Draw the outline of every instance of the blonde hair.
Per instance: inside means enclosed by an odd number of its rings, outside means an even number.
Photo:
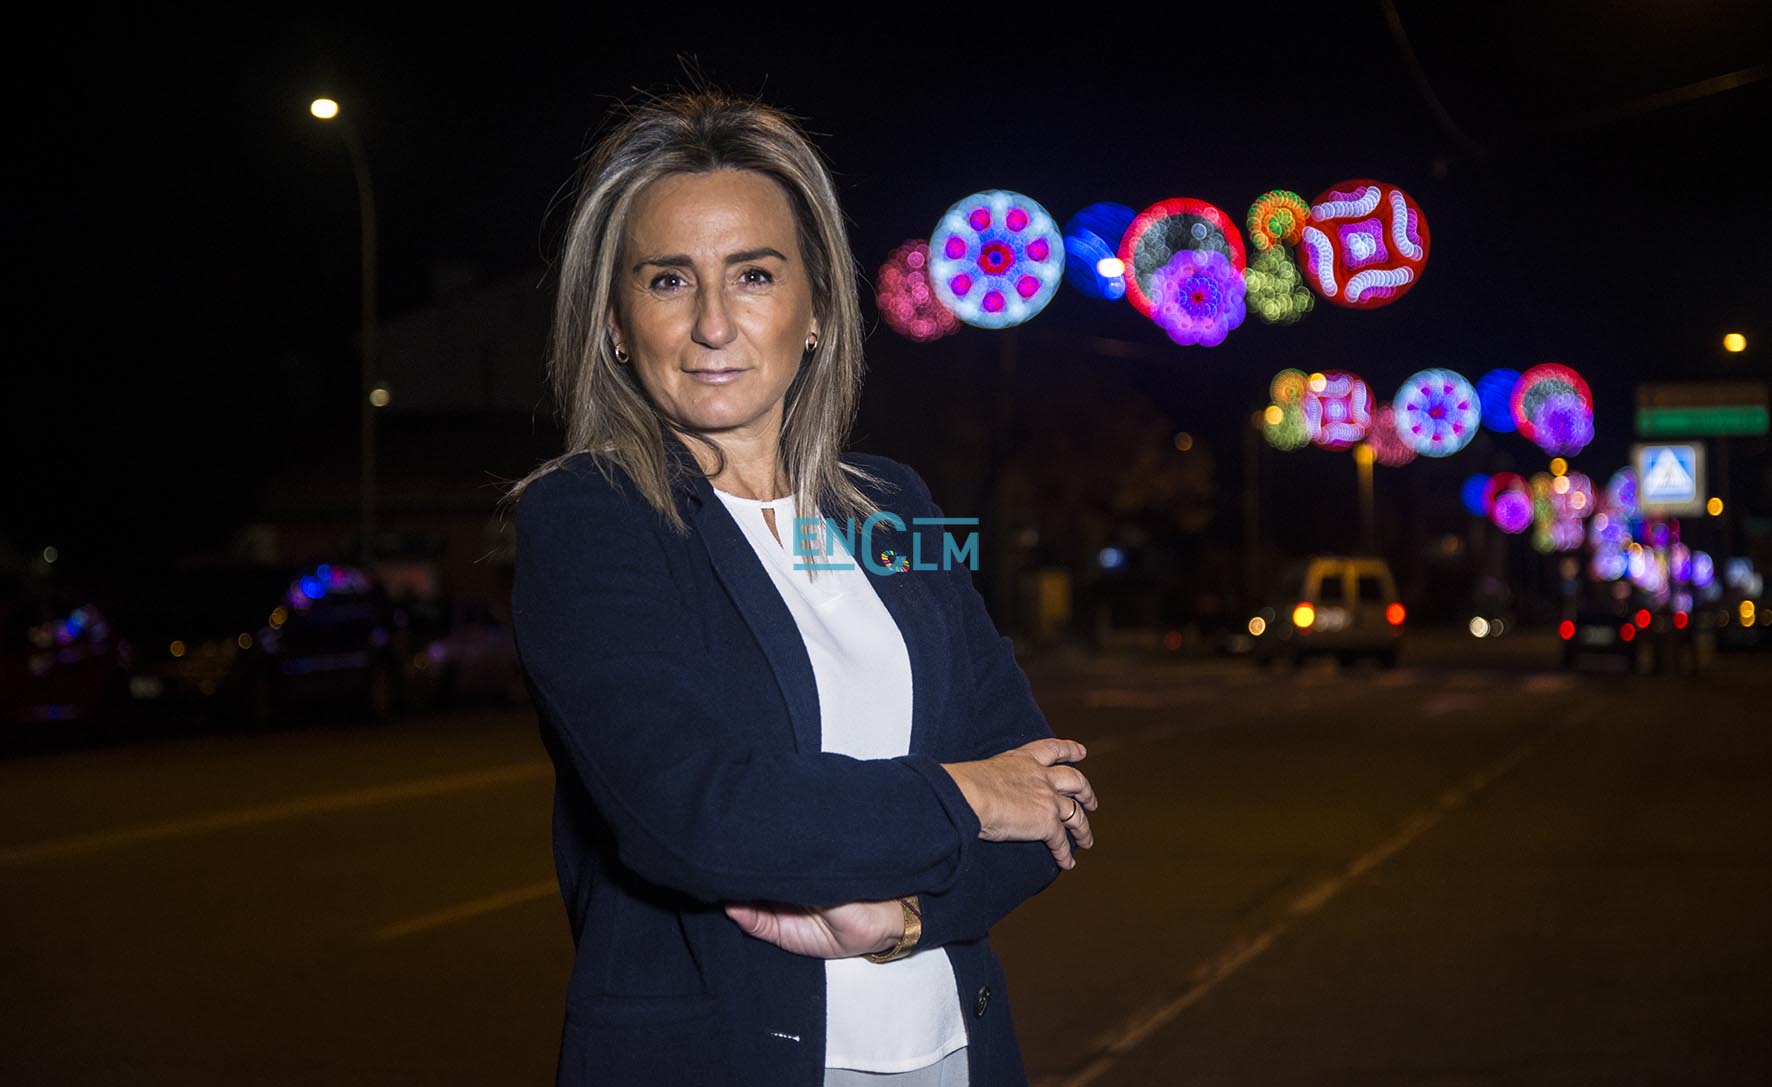
[[[515,502],[527,486],[578,453],[589,453],[612,485],[611,465],[619,465],[678,535],[689,532],[670,495],[687,471],[666,454],[667,422],[629,367],[617,363],[608,327],[628,217],[639,192],[661,177],[726,169],[754,170],[780,184],[792,208],[820,335],[785,394],[779,461],[803,514],[861,521],[879,510],[847,477],[883,482],[865,470],[839,461],[858,407],[865,367],[857,275],[832,177],[819,152],[791,116],[773,107],[716,91],[701,90],[647,100],[596,143],[583,169],[559,264],[559,284],[548,363],[548,380],[565,425],[565,451],[534,469],[507,492],[504,502]],[[724,453],[714,439],[687,428],[677,428],[714,454],[716,476],[725,466]]]

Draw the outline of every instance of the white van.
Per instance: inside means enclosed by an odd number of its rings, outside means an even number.
[[[1309,655],[1333,655],[1344,664],[1368,656],[1386,668],[1395,666],[1402,646],[1406,613],[1387,562],[1375,556],[1317,555],[1287,570],[1277,599],[1250,619],[1248,629],[1254,639],[1253,656],[1259,663],[1281,661],[1296,665]]]

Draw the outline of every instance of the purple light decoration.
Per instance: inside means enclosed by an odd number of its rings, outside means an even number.
[[[1548,454],[1567,457],[1577,454],[1593,440],[1594,430],[1591,410],[1578,394],[1571,392],[1554,392],[1540,402],[1532,417],[1534,425],[1533,441]]]
[[[1693,586],[1700,589],[1707,589],[1713,584],[1715,579],[1714,560],[1707,552],[1701,550],[1692,552],[1691,561],[1690,581]]]
[[[1065,254],[1062,236],[1046,210],[1033,199],[1009,190],[989,190],[973,194],[950,207],[939,222],[929,242],[929,276],[939,301],[965,323],[984,328],[999,329],[1023,323],[1039,313],[1053,297],[1062,278]]]
[[[1495,494],[1492,501],[1491,519],[1503,531],[1510,534],[1520,534],[1533,523],[1533,504],[1531,498],[1523,489],[1510,487]]]
[[[1609,479],[1606,490],[1607,509],[1626,520],[1634,520],[1641,518],[1641,511],[1637,497],[1637,477],[1634,469],[1629,467],[1617,470]]]
[[[1555,550],[1565,552],[1578,550],[1582,546],[1584,533],[1580,521],[1557,518],[1549,525],[1549,532]]]
[[[1246,315],[1244,278],[1222,253],[1212,250],[1183,250],[1176,253],[1152,278],[1152,295],[1156,303],[1150,316],[1177,344],[1215,346],[1223,342],[1229,331],[1240,326]]]
[[[883,321],[896,332],[915,342],[930,342],[958,331],[962,322],[937,299],[928,277],[928,241],[913,239],[905,242],[890,253],[876,276],[876,302]]]
[[[1376,463],[1389,467],[1402,467],[1416,458],[1416,452],[1400,432],[1394,409],[1390,403],[1378,404],[1374,414],[1371,428],[1365,442],[1372,450]]]
[[[1368,385],[1356,375],[1341,371],[1323,372],[1323,388],[1319,390],[1307,388],[1302,401],[1306,424],[1313,442],[1322,448],[1332,450],[1346,449],[1364,439],[1372,426],[1373,398]]]
[[[1451,370],[1430,369],[1418,372],[1406,380],[1394,399],[1396,427],[1401,439],[1417,452],[1429,457],[1444,457],[1463,449],[1476,434],[1482,415],[1481,402],[1476,391],[1465,378]]]
[[[1589,565],[1590,575],[1597,581],[1615,581],[1624,576],[1627,570],[1627,561],[1625,553],[1621,549],[1609,546],[1596,548]]]
[[[1692,579],[1693,560],[1691,552],[1687,546],[1681,543],[1673,543],[1669,549],[1669,571],[1673,581],[1677,584],[1689,584]]]

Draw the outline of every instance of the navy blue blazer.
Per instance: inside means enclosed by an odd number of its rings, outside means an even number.
[[[794,619],[749,542],[705,478],[683,479],[672,497],[693,531],[677,537],[618,466],[612,488],[586,453],[530,484],[519,503],[513,610],[516,640],[556,776],[553,828],[556,867],[575,945],[557,1073],[558,1084],[819,1086],[825,1046],[824,964],[745,935],[720,909],[726,901],[763,900],[814,906],[921,894],[925,917],[921,946],[947,948],[968,1033],[971,1082],[977,1087],[1026,1083],[1000,965],[985,939],[991,926],[1054,879],[1059,871],[1044,843],[984,843],[976,817],[940,763],[984,758],[1052,733],[1005,638],[996,630],[963,562],[941,572],[941,527],[913,525],[913,517],[942,516],[920,476],[900,463],[870,454],[845,455],[897,487],[868,495],[904,522],[903,532],[882,521],[871,545],[936,567],[867,578],[904,635],[913,675],[913,721],[908,755],[876,761],[823,752],[815,675]],[[694,473],[693,455],[667,431],[669,456]]]

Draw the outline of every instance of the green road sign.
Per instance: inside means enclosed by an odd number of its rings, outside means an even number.
[[[1671,406],[1667,407],[1639,406],[1636,412],[1636,430],[1639,437],[1759,436],[1767,434],[1771,420],[1766,404],[1748,405]]]

